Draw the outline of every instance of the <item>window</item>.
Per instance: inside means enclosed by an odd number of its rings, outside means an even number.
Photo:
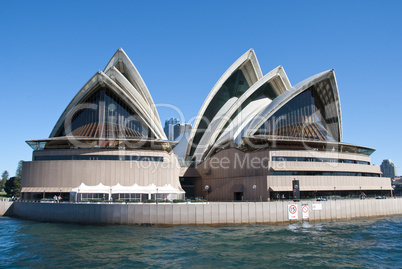
[[[81,107],[81,109],[74,111],[72,115],[68,115],[66,119],[55,136],[57,137],[61,136],[70,135],[81,137],[106,138],[111,137],[115,138],[117,137],[134,138],[151,137],[149,131],[136,112],[131,109],[122,99],[111,90],[107,88],[100,88],[84,100],[77,108]],[[70,127],[65,131],[64,126]]]
[[[340,172],[320,171],[272,171],[269,175],[276,176],[356,176],[373,177],[377,177],[381,176],[378,174],[370,173],[366,173],[346,172]]]
[[[341,163],[355,164],[366,165],[370,165],[370,162],[354,160],[343,159],[323,158],[300,157],[272,157],[272,161],[276,161],[299,162],[322,162]]]
[[[307,139],[309,140],[332,141],[339,141],[340,137],[339,130],[339,126],[337,114],[337,101],[332,89],[331,84],[329,79],[312,86],[289,101],[277,111],[257,130],[256,134]]]
[[[163,162],[163,157],[155,156],[130,156],[108,155],[70,155],[66,156],[60,155],[62,156],[37,156],[33,159],[36,161],[42,161],[63,160],[97,160],[118,161],[144,161],[159,162]]]
[[[212,99],[206,109],[198,126],[197,131],[194,137],[193,144],[194,145],[191,150],[190,155],[194,153],[195,148],[196,148],[209,124],[220,110],[230,98],[235,97],[240,97],[249,87],[246,79],[242,71],[238,69],[228,78]]]

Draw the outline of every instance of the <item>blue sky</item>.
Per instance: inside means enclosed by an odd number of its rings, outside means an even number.
[[[398,167],[402,165],[400,134],[402,130],[400,106],[402,98],[400,80],[402,73],[402,1],[118,1],[4,1],[0,10],[0,27],[1,31],[0,54],[1,93],[0,106],[2,147],[0,157],[0,172],[7,170],[14,175],[19,160],[31,161],[32,151],[24,140],[47,138],[59,117],[70,101],[89,78],[104,67],[117,49],[123,48],[135,65],[146,83],[156,104],[167,103],[180,107],[187,120],[197,115],[202,103],[218,79],[234,61],[250,48],[254,48],[264,75],[280,64],[284,67],[292,85],[316,73],[335,68],[342,108],[344,142],[372,147],[378,149],[372,156],[372,162],[379,165],[383,159],[391,159]],[[168,109],[159,109],[161,121],[178,114]]]

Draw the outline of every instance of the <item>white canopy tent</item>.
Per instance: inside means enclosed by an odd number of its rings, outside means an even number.
[[[101,183],[100,183],[97,185],[93,186],[89,186],[83,183],[81,183],[77,188],[73,188],[71,191],[71,192],[82,193],[104,193],[109,194],[110,192],[110,187],[108,186],[106,186]]]
[[[137,184],[129,186],[123,186],[119,183],[113,186],[106,186],[101,183],[97,185],[93,186],[89,186],[83,183],[81,185],[71,190],[71,196],[73,201],[81,201],[84,197],[90,199],[97,199],[101,198],[106,199],[104,195],[108,195],[107,199],[111,200],[112,196],[121,199],[121,197],[126,197],[125,200],[131,200],[132,194],[139,194],[135,200],[141,199],[142,195],[145,195],[149,199],[154,198],[159,200],[163,199],[167,199],[171,200],[176,199],[184,199],[185,192],[181,188],[179,189],[175,188],[169,184],[162,186],[156,186],[155,184],[151,184],[147,186],[141,186]],[[99,194],[97,195],[91,195],[89,194]],[[82,194],[88,194],[83,196]],[[101,194],[102,196],[98,195]]]
[[[177,189],[170,185],[171,184],[166,184],[165,186],[159,187],[158,192],[160,193],[179,194],[183,194],[186,193],[182,190]]]
[[[123,186],[118,183],[118,184],[115,185],[111,187],[112,191],[112,194],[125,193],[148,193],[148,191],[142,186],[137,185],[139,184],[135,184],[131,186]]]
[[[110,199],[110,187],[106,186],[101,183],[97,185],[93,186],[89,186],[83,183],[82,183],[77,187],[72,189],[70,193],[70,201],[73,201],[78,202],[84,200],[103,199],[101,200]]]

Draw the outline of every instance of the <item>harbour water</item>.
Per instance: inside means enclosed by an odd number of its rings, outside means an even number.
[[[300,268],[402,268],[402,216],[330,222],[311,223],[305,222],[286,225],[250,225],[206,227],[202,226],[149,227],[120,225],[112,226],[98,226],[67,224],[44,223],[4,217],[0,218],[0,267],[5,268],[181,268],[220,268],[224,267],[275,268],[289,267]]]

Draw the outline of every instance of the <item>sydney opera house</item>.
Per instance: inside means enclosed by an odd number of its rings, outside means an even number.
[[[267,74],[263,75],[254,51],[249,50],[230,66],[214,86],[203,103],[190,133],[183,134],[177,141],[169,141],[164,133],[154,102],[145,84],[137,70],[123,50],[119,49],[108,63],[103,72],[99,71],[82,87],[61,115],[48,139],[26,141],[34,149],[32,161],[23,163],[22,199],[33,200],[60,194],[71,201],[90,199],[118,200],[177,199],[203,197],[211,201],[231,201],[235,200],[266,201],[290,197],[292,192],[292,180],[298,180],[301,198],[313,198],[321,196],[333,196],[352,197],[364,193],[368,195],[390,195],[392,190],[390,179],[382,177],[380,167],[371,164],[370,156],[374,148],[342,143],[342,122],[340,101],[334,70],[322,72],[292,86],[283,68],[279,66]]]

